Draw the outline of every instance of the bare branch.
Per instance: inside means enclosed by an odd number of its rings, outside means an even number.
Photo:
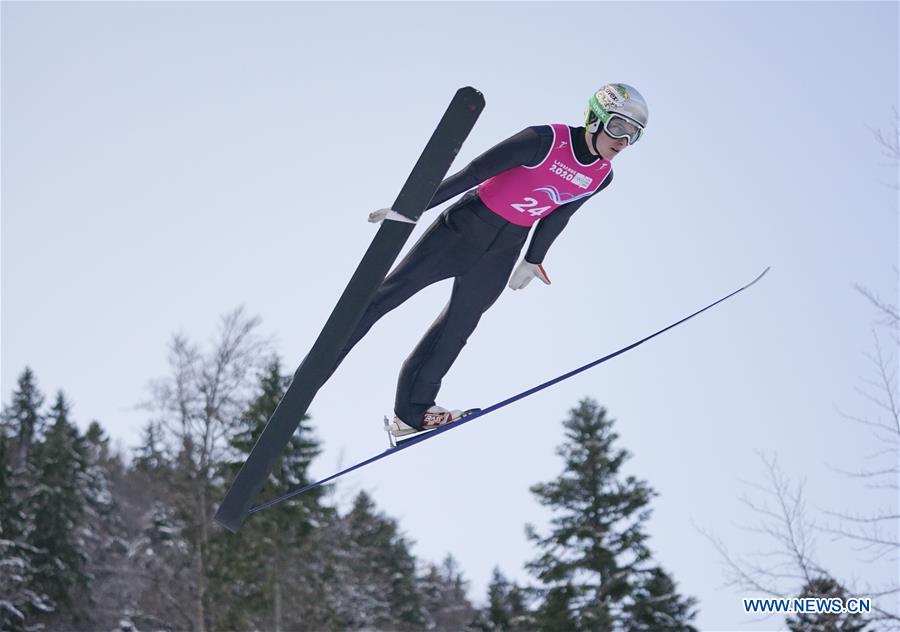
[[[864,516],[847,514],[828,511],[824,512],[830,515],[841,518],[848,521],[862,523],[866,523],[879,522],[887,520],[895,520],[900,519],[900,515],[896,514],[882,513],[886,510],[882,510],[882,512],[874,516]]]
[[[883,476],[890,474],[900,474],[900,468],[894,467],[886,468],[882,470],[867,470],[849,471],[826,464],[832,470],[852,478],[869,478]]]
[[[900,323],[900,311],[897,306],[883,300],[870,290],[858,284],[854,284],[854,288],[870,302],[880,313],[882,319],[879,323],[896,329]]]
[[[891,130],[886,132],[872,126],[866,126],[882,149],[882,154],[889,160],[887,165],[895,169],[900,157],[900,131],[898,131],[898,113],[896,107],[894,109],[894,119]],[[896,189],[900,188],[900,184],[896,183],[885,183],[888,187]]]
[[[785,597],[785,594],[759,582],[756,576],[746,570],[747,566],[743,560],[733,558],[719,538],[694,525],[697,530],[709,540],[717,550],[728,569],[726,585],[752,589],[760,593],[775,597]]]
[[[900,161],[900,126],[898,126],[898,120],[900,116],[895,105],[894,110],[894,120],[891,131],[885,132],[877,128],[871,126],[867,126],[880,146],[881,144],[885,156],[894,162]]]
[[[838,409],[838,414],[842,417],[853,422],[873,428],[880,431],[888,432],[888,436],[883,436],[874,431],[872,433],[874,437],[883,443],[890,443],[897,442],[896,432],[893,426],[887,423],[870,421],[869,419],[858,417],[844,413]]]
[[[814,525],[807,519],[804,495],[804,482],[793,486],[780,469],[776,457],[767,458],[763,453],[757,453],[766,468],[767,485],[745,482],[748,487],[755,489],[774,502],[774,507],[759,503],[745,496],[740,499],[761,521],[756,525],[739,527],[746,531],[758,533],[777,543],[777,550],[753,554],[754,559],[734,558],[719,540],[706,532],[701,531],[714,545],[728,568],[729,582],[770,595],[783,596],[787,593],[779,587],[781,582],[789,582],[793,585],[789,592],[795,592],[798,585],[805,585],[814,578],[828,573],[813,558],[815,548]],[[770,560],[767,564],[760,563],[764,560]]]

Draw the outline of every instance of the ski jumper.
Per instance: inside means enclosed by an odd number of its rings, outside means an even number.
[[[591,154],[584,137],[585,128],[552,125],[529,127],[485,152],[461,171],[443,180],[428,208],[432,208],[467,190],[465,195],[439,215],[405,257],[384,280],[332,369],[332,374],[346,355],[380,318],[429,285],[448,278],[455,278],[450,300],[401,367],[394,405],[396,415],[410,426],[421,429],[423,413],[434,404],[443,379],[477,325],[483,313],[500,297],[526,241],[532,225],[538,224],[525,257],[528,262],[540,265],[550,246],[578,208],[590,197],[606,187],[612,181],[611,163]]]

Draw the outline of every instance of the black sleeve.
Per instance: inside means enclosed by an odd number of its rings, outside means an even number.
[[[588,197],[562,205],[552,213],[539,221],[531,238],[529,247],[524,258],[530,263],[537,264],[542,263],[551,245],[560,234],[576,211],[588,200],[607,187],[614,177],[611,172],[609,176],[595,193]]]
[[[539,164],[549,150],[552,143],[552,129],[548,126],[532,126],[525,129],[496,145],[476,158],[462,170],[446,178],[438,188],[428,208],[433,208],[502,172],[520,165],[533,166]]]

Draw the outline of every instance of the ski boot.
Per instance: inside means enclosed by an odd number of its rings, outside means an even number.
[[[464,411],[458,410],[448,410],[439,406],[432,406],[423,414],[423,426],[421,430],[408,425],[396,416],[390,422],[386,416],[384,422],[384,428],[388,435],[391,448],[397,447],[399,441],[408,439],[417,434],[431,431],[435,429],[454,422],[467,415],[481,409],[472,409]]]

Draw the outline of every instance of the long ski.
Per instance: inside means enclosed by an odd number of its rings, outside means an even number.
[[[473,88],[464,86],[456,93],[392,206],[394,211],[414,222],[383,221],[376,235],[315,343],[295,373],[293,380],[224,498],[215,515],[215,521],[234,533],[238,530],[248,514],[251,504],[255,500],[314,397],[322,385],[374,295],[414,228],[414,223],[426,208],[484,107],[483,95]]]
[[[629,345],[578,368],[511,397],[486,408],[473,410],[458,420],[436,429],[418,433],[407,439],[400,441],[394,446],[370,458],[351,466],[332,475],[259,505],[250,508],[249,513],[255,513],[332,481],[344,475],[417,444],[459,427],[474,420],[547,388],[618,356],[646,342],[712,308],[757,283],[771,269],[768,267],[749,283],[697,311],[658,331]]]

